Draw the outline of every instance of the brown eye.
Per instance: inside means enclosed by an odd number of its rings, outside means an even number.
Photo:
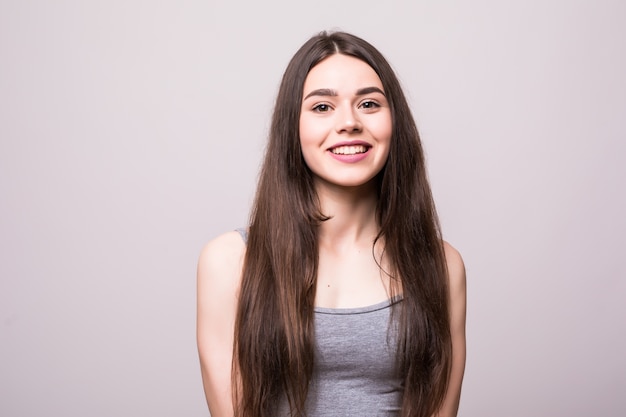
[[[313,107],[313,110],[317,112],[326,112],[330,110],[330,106],[326,104],[321,103]]]
[[[366,101],[362,103],[361,106],[362,107],[366,109],[371,109],[380,107],[380,106],[377,102],[373,101]]]

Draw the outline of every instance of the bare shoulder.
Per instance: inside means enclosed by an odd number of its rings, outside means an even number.
[[[217,261],[221,260],[226,261],[241,257],[245,251],[245,244],[239,232],[233,230],[222,234],[214,238],[205,244],[200,253],[200,261]]]
[[[198,322],[203,333],[207,328],[220,332],[229,332],[230,330],[222,326],[227,318],[234,324],[234,320],[246,246],[238,232],[232,231],[218,236],[207,243],[202,249],[199,256],[197,268],[197,288]],[[217,326],[206,327],[207,322]]]
[[[245,252],[246,246],[241,236],[235,231],[230,231],[216,237],[208,242],[201,250],[198,261],[198,280],[208,281],[204,283],[220,287],[226,286],[227,287],[237,286]]]
[[[450,312],[450,331],[452,343],[452,364],[448,389],[442,408],[437,415],[440,416],[456,416],[458,411],[466,360],[466,338],[465,334],[466,316],[466,278],[464,262],[459,252],[452,245],[444,241],[444,250],[448,271],[450,302],[449,306]]]
[[[448,271],[450,290],[452,294],[460,292],[465,293],[466,281],[466,276],[465,265],[462,257],[458,250],[449,243],[444,240],[444,252]]]
[[[231,370],[235,320],[236,320],[237,300],[246,246],[238,232],[232,231],[223,234],[209,241],[202,249],[199,255],[197,277],[197,341],[204,389],[211,415],[220,416],[233,415],[231,388]]]

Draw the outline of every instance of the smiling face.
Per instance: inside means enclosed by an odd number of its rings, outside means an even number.
[[[299,129],[302,154],[307,165],[314,174],[316,187],[327,186],[356,187],[370,184],[372,180],[382,169],[388,157],[392,131],[392,120],[390,108],[380,79],[374,70],[366,63],[356,58],[340,54],[334,54],[320,62],[310,70],[304,84]]]

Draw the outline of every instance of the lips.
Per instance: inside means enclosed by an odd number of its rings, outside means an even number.
[[[366,152],[368,148],[362,145],[356,145],[352,146],[341,146],[329,149],[333,154],[340,155],[352,155],[364,153]]]
[[[344,142],[336,144],[330,148],[328,150],[335,155],[354,155],[366,153],[371,147],[371,145],[365,142],[359,141],[353,141],[349,142]]]
[[[367,157],[372,146],[366,142],[358,141],[354,141],[350,142],[344,142],[333,145],[332,147],[328,149],[330,155],[336,160],[345,163],[355,163],[363,160]]]

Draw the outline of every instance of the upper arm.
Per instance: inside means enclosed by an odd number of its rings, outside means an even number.
[[[466,278],[464,262],[459,252],[446,242],[444,242],[445,253],[448,271],[449,285],[449,300],[450,328],[452,343],[452,366],[448,389],[442,408],[437,415],[443,417],[453,417],[457,415],[459,404],[463,377],[465,368],[466,352],[466,338],[465,334],[466,314]]]
[[[201,251],[198,262],[197,279],[197,343],[201,366],[203,387],[212,417],[233,416],[231,382],[232,356],[234,336],[234,329],[237,307],[237,298],[242,268],[245,246],[240,236],[235,231],[220,236],[209,242]]]

